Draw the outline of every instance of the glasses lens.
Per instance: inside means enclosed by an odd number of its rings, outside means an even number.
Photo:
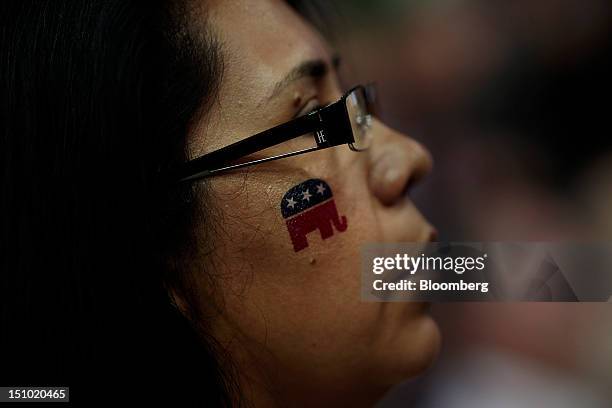
[[[365,89],[361,87],[354,89],[347,97],[346,100],[347,108],[351,124],[354,139],[354,143],[350,144],[351,149],[358,150],[364,150],[370,147],[372,136],[371,128],[372,124],[372,118],[371,113],[368,107],[369,105]]]

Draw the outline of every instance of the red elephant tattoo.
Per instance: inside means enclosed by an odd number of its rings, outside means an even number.
[[[346,217],[339,215],[331,189],[327,183],[319,179],[310,179],[290,189],[283,197],[281,204],[281,212],[285,220],[295,253],[308,247],[307,235],[318,229],[323,240],[331,237],[334,233],[334,228],[339,232],[344,232],[348,226]]]

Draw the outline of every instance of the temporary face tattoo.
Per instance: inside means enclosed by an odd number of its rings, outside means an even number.
[[[308,247],[307,234],[318,229],[323,240],[331,237],[334,233],[334,228],[339,232],[344,232],[347,228],[347,221],[345,216],[340,217],[338,213],[331,189],[327,183],[319,179],[310,179],[291,188],[283,197],[281,204],[281,212],[286,222],[295,253]]]

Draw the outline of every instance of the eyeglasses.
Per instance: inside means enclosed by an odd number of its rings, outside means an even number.
[[[279,125],[184,163],[176,172],[177,181],[184,182],[212,176],[219,173],[332,147],[347,144],[352,151],[363,151],[370,147],[372,136],[372,116],[375,112],[375,86],[371,84],[365,86],[359,85],[349,91],[339,100],[305,115]],[[247,161],[243,160],[249,156],[282,143],[291,144],[295,145],[289,152]],[[310,136],[304,141],[294,142],[305,135]]]

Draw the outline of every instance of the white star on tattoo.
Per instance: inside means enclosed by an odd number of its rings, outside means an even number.
[[[288,203],[287,206],[293,209],[296,203],[296,202],[292,197],[288,199],[287,200]]]
[[[308,189],[306,190],[302,193],[303,195],[303,199],[309,201],[311,196],[311,194],[310,194]]]
[[[327,189],[322,185],[324,184],[320,184],[316,186],[317,190],[317,194],[318,193],[322,195],[325,193],[323,192]]]

